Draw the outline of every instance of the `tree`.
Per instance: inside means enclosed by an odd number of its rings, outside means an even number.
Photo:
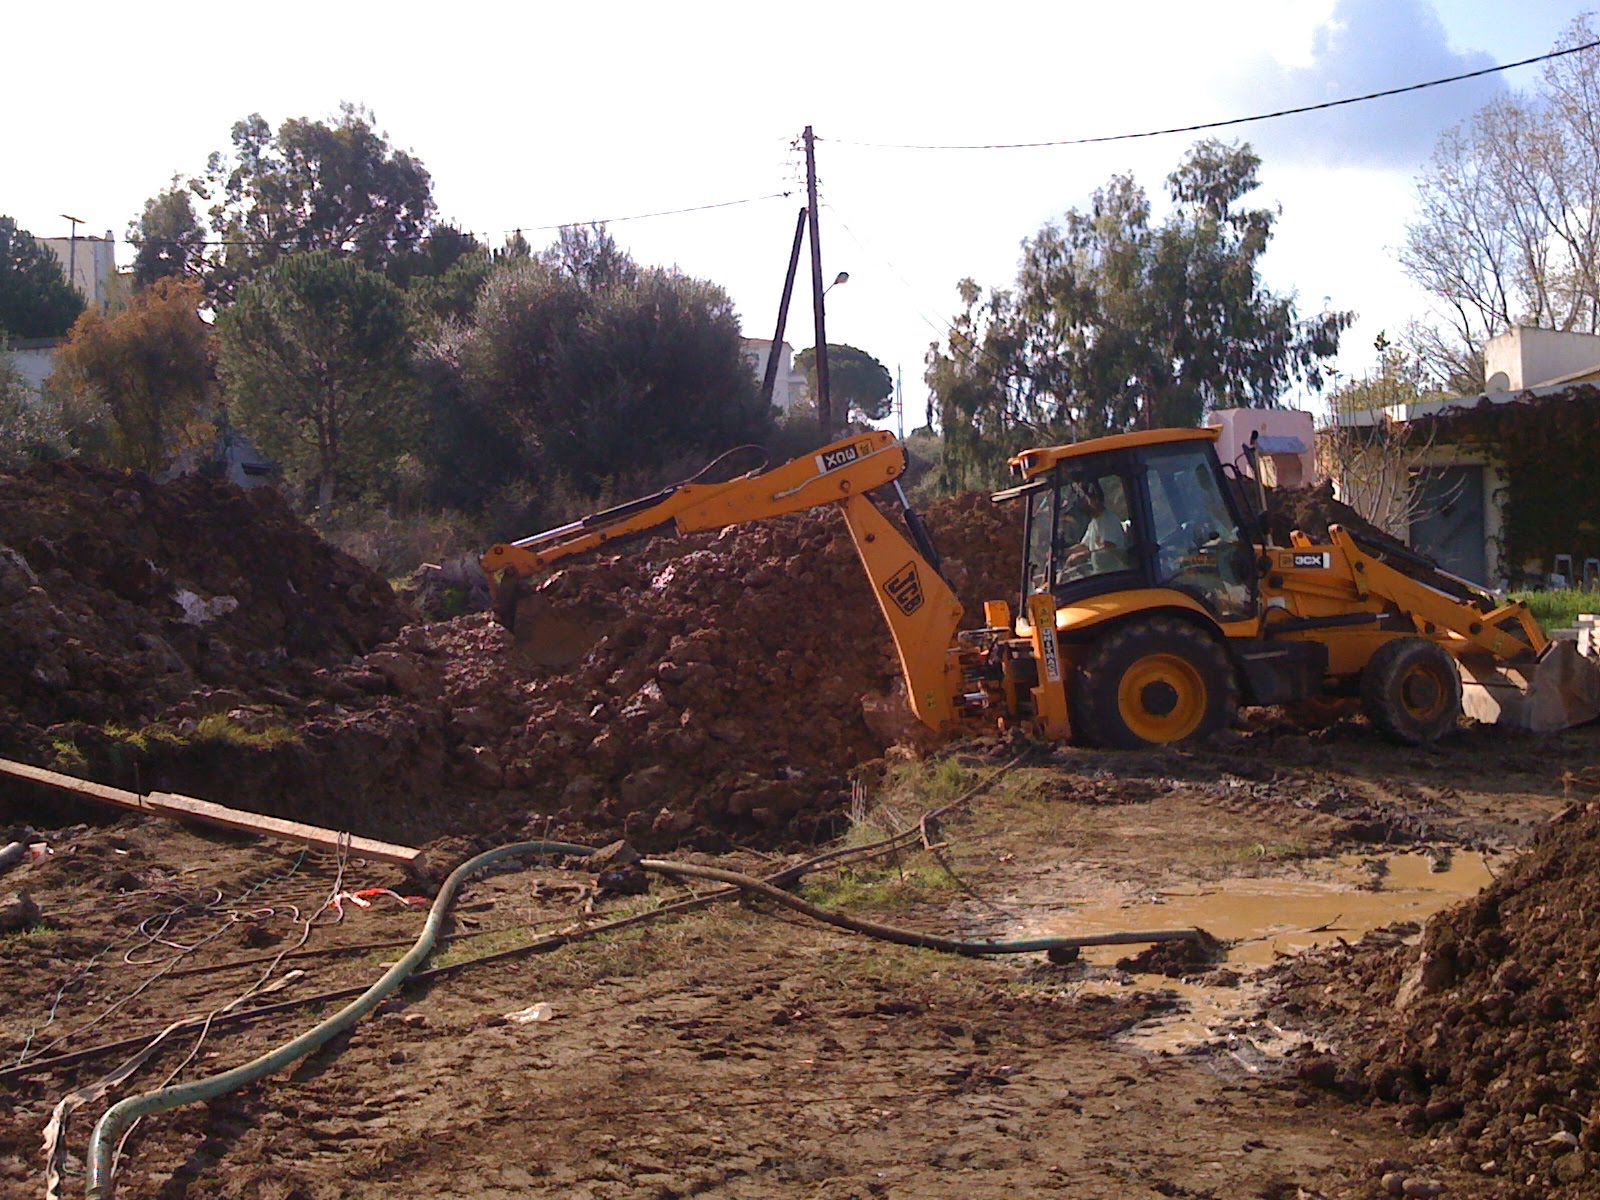
[[[233,126],[231,159],[219,152],[211,154],[205,176],[190,185],[197,198],[209,202],[210,226],[224,244],[206,263],[208,291],[226,303],[242,282],[286,255],[317,250],[348,254],[368,270],[383,271],[395,256],[416,246],[431,229],[434,212],[430,176],[420,161],[390,145],[387,134],[375,131],[369,110],[346,103],[333,123],[302,118],[286,120],[275,133],[258,113]]]
[[[63,336],[84,309],[84,301],[67,279],[58,259],[26,231],[17,228],[15,219],[0,215],[0,335],[24,338],[46,338]]]
[[[1424,515],[1425,494],[1414,485],[1414,478],[1435,444],[1435,424],[1430,421],[1409,421],[1391,411],[1397,406],[1415,404],[1428,399],[1426,370],[1421,360],[1381,332],[1373,343],[1379,359],[1375,370],[1335,388],[1328,397],[1334,421],[1317,436],[1318,470],[1338,484],[1340,498],[1372,523],[1398,537],[1407,537],[1411,520]]]
[[[1590,50],[1547,61],[1538,93],[1499,99],[1441,137],[1427,173],[1418,182],[1418,215],[1409,226],[1399,260],[1410,276],[1440,301],[1439,324],[1422,324],[1409,336],[1435,378],[1461,392],[1483,389],[1482,346],[1516,324],[1587,333],[1600,332],[1600,53]],[[1577,17],[1557,41],[1558,50],[1597,40],[1590,15]]]
[[[408,365],[413,343],[405,295],[382,276],[348,258],[321,251],[286,258],[240,289],[236,302],[218,317],[219,365],[236,422],[263,450],[283,463],[290,479],[314,487],[317,507],[325,509],[340,491],[375,479],[382,464],[393,456],[410,415]]]
[[[846,412],[866,422],[881,420],[889,414],[894,390],[894,381],[883,364],[867,352],[846,344],[828,343],[830,398],[837,406],[841,401]],[[812,394],[816,391],[815,366],[815,347],[808,347],[795,354],[795,366],[805,373]]]
[[[209,328],[197,312],[205,297],[198,281],[165,278],[134,294],[126,308],[110,317],[87,311],[73,326],[67,344],[58,355],[50,389],[80,405],[103,405],[111,420],[111,458],[114,464],[155,473],[190,439],[208,397],[212,373]]]
[[[964,309],[954,320],[945,346],[931,346],[926,379],[940,402],[948,473],[953,482],[992,483],[1005,456],[1026,442],[1073,441],[1145,426],[1195,426],[1208,409],[1235,406],[1271,407],[1295,382],[1320,390],[1324,370],[1354,314],[1328,311],[1301,321],[1292,298],[1275,295],[1261,284],[1258,264],[1270,241],[1277,213],[1240,204],[1258,185],[1259,158],[1248,148],[1209,141],[1197,144],[1167,180],[1173,210],[1161,225],[1152,225],[1150,201],[1131,176],[1117,176],[1095,193],[1087,211],[1072,210],[1025,242],[1015,289],[983,292],[971,279],[959,285]]]
[[[468,396],[490,426],[513,433],[522,447],[527,472],[565,480],[583,496],[596,497],[610,483],[632,484],[665,469],[759,439],[767,427],[756,384],[743,358],[738,321],[729,296],[716,285],[661,268],[639,268],[599,229],[564,236],[552,249],[527,259],[509,258],[497,264],[480,297],[473,326],[461,348]]]
[[[141,217],[129,225],[128,238],[137,251],[133,266],[134,283],[138,287],[147,287],[162,278],[180,278],[199,275],[203,266],[205,250],[205,232],[194,210],[190,194],[175,181],[172,186],[146,201]]]
[[[1372,344],[1378,355],[1376,368],[1360,377],[1341,383],[1329,392],[1328,403],[1336,417],[1358,412],[1390,408],[1399,405],[1417,403],[1432,396],[1425,365],[1409,348],[1392,342],[1385,331],[1380,331]]]
[[[64,439],[44,408],[42,398],[34,392],[4,356],[0,354],[0,469],[15,470],[41,458],[52,457],[64,450]]]

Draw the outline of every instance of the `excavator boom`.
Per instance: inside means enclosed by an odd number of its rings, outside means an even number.
[[[725,482],[687,482],[520,540],[491,546],[480,561],[492,589],[496,615],[540,661],[560,661],[541,651],[545,633],[551,643],[574,641],[571,623],[543,612],[528,583],[561,561],[672,527],[680,535],[839,505],[882,613],[895,642],[913,711],[927,725],[940,729],[953,722],[960,674],[950,651],[963,610],[940,572],[939,559],[919,515],[910,508],[898,483],[906,468],[906,451],[889,431],[872,431],[845,438],[770,470],[754,471]],[[909,536],[880,512],[867,493],[892,487]]]

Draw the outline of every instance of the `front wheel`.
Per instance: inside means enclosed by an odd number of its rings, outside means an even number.
[[[1189,622],[1172,617],[1148,617],[1124,624],[1103,635],[1092,647],[1070,683],[1071,721],[1087,740],[1097,745],[1121,749],[1165,745],[1208,736],[1229,724],[1237,708],[1238,692],[1233,667],[1220,641]]]
[[[1391,740],[1408,745],[1428,744],[1456,728],[1462,709],[1462,685],[1456,661],[1441,645],[1420,637],[1403,637],[1387,642],[1374,653],[1361,675],[1362,709],[1374,726]]]

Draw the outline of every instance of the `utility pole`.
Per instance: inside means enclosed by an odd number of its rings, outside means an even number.
[[[799,258],[807,220],[808,208],[800,208],[789,263],[779,309],[776,328],[765,367],[761,396],[763,405],[771,405],[778,366],[779,351],[784,339],[787,315],[797,272]]]
[[[806,160],[808,205],[815,336],[815,364],[818,393],[817,399],[819,427],[824,442],[832,440],[833,426],[830,396],[821,259],[818,216],[817,191],[813,128],[807,125],[803,135]]]
[[[895,405],[897,420],[897,437],[903,442],[905,437],[904,425],[903,376],[901,366],[897,364],[896,374]]]
[[[79,224],[83,223],[81,219],[62,213],[63,218],[70,221],[68,278],[70,285],[81,294],[88,294],[79,285],[77,280],[75,263],[76,253],[76,230]]]

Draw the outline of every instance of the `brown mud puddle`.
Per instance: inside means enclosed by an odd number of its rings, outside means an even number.
[[[1177,978],[1116,967],[1127,962],[1128,947],[1090,947],[1082,951],[1083,977],[1074,989],[1081,995],[1119,996],[1154,991],[1168,996],[1172,1007],[1125,1030],[1119,1040],[1142,1050],[1168,1054],[1223,1049],[1253,1074],[1264,1059],[1279,1058],[1310,1040],[1300,1032],[1255,1018],[1262,997],[1254,979],[1267,967],[1326,943],[1356,941],[1373,931],[1397,926],[1397,938],[1415,942],[1428,917],[1476,894],[1495,879],[1497,860],[1472,851],[1444,855],[1418,852],[1383,855],[1348,855],[1305,863],[1294,877],[1229,877],[1199,885],[1083,904],[1030,924],[1018,936],[1075,936],[1127,930],[1199,928],[1221,943],[1209,964],[1195,966]]]

